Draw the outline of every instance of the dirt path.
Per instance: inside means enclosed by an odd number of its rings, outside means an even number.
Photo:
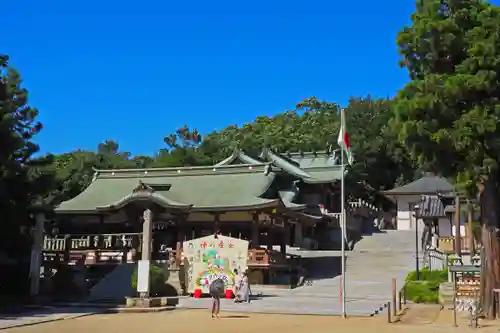
[[[424,328],[426,332],[444,332],[471,331],[465,326],[454,328],[448,319],[437,318],[443,322],[439,324],[411,324],[407,323],[387,324],[385,316],[366,318],[354,318],[344,319],[334,316],[269,315],[259,314],[247,314],[223,313],[220,320],[211,319],[209,313],[205,310],[178,310],[170,312],[131,314],[94,315],[71,320],[67,320],[3,330],[2,333],[43,333],[47,332],[96,333],[107,333],[111,332],[130,333],[144,332],[153,333],[163,333],[167,332],[186,333],[200,332],[207,333],[250,333],[261,332],[302,333],[306,331],[317,333],[356,333],[362,330],[373,333],[421,333]],[[498,332],[498,325],[490,326],[479,329],[483,332]],[[419,314],[413,318],[419,318]]]
[[[437,304],[418,304],[414,305],[410,305],[406,311],[405,315],[402,316],[400,322],[401,324],[412,325],[433,324],[439,318],[442,306]]]

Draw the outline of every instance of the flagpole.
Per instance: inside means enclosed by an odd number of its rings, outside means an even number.
[[[344,180],[345,176],[344,153],[343,149],[341,149],[341,172],[342,176],[341,181],[341,227],[342,231],[341,250],[341,289],[342,317],[346,319],[346,297],[345,293],[346,289],[345,284],[345,264],[346,260],[345,255],[346,228],[345,213],[345,195]],[[343,122],[344,112],[341,111],[341,125]]]

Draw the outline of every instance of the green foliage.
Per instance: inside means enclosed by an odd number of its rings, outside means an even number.
[[[166,280],[166,276],[164,270],[160,267],[154,265],[150,265],[150,296],[163,296],[166,290],[166,286],[165,282]],[[132,282],[132,287],[135,291],[137,289],[138,275],[138,267],[136,266],[133,272],[132,277],[131,284]]]
[[[29,237],[21,232],[24,227],[29,227],[32,222],[29,216],[28,208],[35,203],[40,203],[52,184],[52,173],[44,174],[38,170],[52,161],[50,156],[34,159],[33,155],[39,151],[39,147],[32,141],[42,128],[41,123],[37,121],[38,110],[30,106],[28,102],[28,91],[22,87],[22,80],[20,74],[14,69],[8,66],[8,57],[0,55],[0,196],[0,219],[2,223],[2,231],[0,235],[0,251],[5,253],[12,258],[20,259],[27,254],[30,242]]]
[[[416,303],[439,303],[439,287],[440,283],[436,281],[427,281],[412,281],[407,283],[405,287],[406,298]]]
[[[437,303],[439,300],[439,285],[444,282],[448,281],[448,270],[429,270],[427,267],[419,271],[419,281],[416,280],[416,271],[413,271],[408,274],[405,280],[405,285],[404,290],[406,298],[416,303]]]
[[[444,282],[448,280],[448,271],[447,269],[441,270],[431,270],[427,268],[424,268],[419,271],[419,276],[420,280],[433,281],[437,281]],[[412,271],[410,272],[409,272],[405,280],[405,282],[417,281],[416,280],[416,271]]]
[[[461,188],[471,194],[476,191],[475,186],[481,175],[493,176],[498,181],[500,154],[500,101],[499,78],[500,50],[500,8],[480,0],[449,1],[435,0],[417,1],[417,10],[412,16],[412,25],[406,27],[399,33],[397,41],[402,59],[401,65],[408,70],[411,80],[398,94],[395,102],[396,118],[393,123],[394,127],[400,129],[399,138],[402,144],[406,145],[420,167],[429,171],[438,171],[449,177],[456,178]]]

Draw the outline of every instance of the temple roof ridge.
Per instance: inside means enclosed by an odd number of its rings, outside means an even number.
[[[142,177],[146,178],[151,177],[193,176],[205,175],[206,176],[220,174],[251,173],[268,172],[271,162],[261,162],[258,164],[249,164],[227,165],[179,167],[157,168],[124,169],[95,169],[96,174],[95,179],[110,178],[135,178]]]
[[[230,156],[214,165],[216,166],[220,166],[229,165],[238,159],[246,164],[262,164],[263,162],[253,158],[249,156],[242,150],[238,148],[235,148]]]
[[[444,195],[448,195],[455,192],[455,188],[447,179],[434,174],[425,173],[422,177],[405,185],[381,192],[387,195],[413,195],[436,194],[440,193]]]

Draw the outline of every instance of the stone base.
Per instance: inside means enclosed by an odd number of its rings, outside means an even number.
[[[451,282],[444,282],[439,285],[439,303],[444,306],[448,306],[453,305],[453,283]]]
[[[180,269],[176,269],[170,268],[167,271],[167,278],[165,282],[172,287],[175,291],[175,295],[181,295],[185,294],[185,293],[182,287],[182,279],[181,275],[183,272],[182,273]]]
[[[150,308],[157,307],[176,306],[180,300],[176,297],[148,297],[144,298],[140,297],[126,297],[126,308]]]

